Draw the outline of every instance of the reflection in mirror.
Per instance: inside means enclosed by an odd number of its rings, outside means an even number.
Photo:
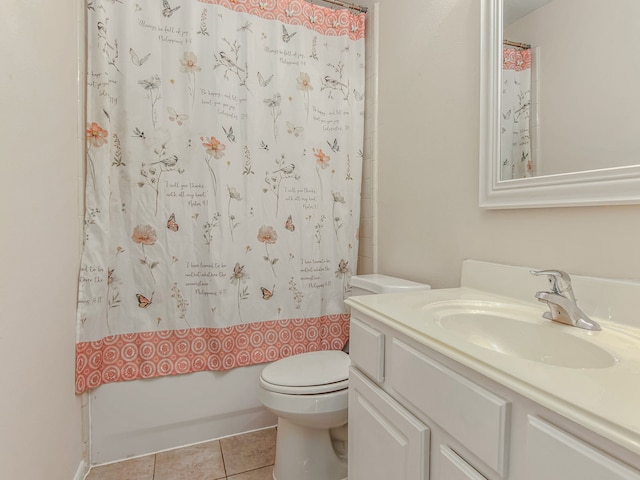
[[[640,204],[640,116],[636,113],[640,100],[640,42],[640,0],[539,0],[545,4],[531,5],[532,0],[481,0],[481,60],[479,205],[484,208],[528,208],[570,206]],[[502,94],[506,75],[502,65],[510,62],[520,70],[531,61],[530,87],[522,92],[510,93],[515,102],[510,107]],[[512,49],[505,60],[503,53],[505,39],[512,42],[531,45],[529,60],[528,47]],[[518,77],[510,73],[513,86],[524,82]],[[514,5],[524,11],[512,15]],[[505,10],[503,31],[503,5]]]
[[[530,45],[504,39],[502,53],[502,88],[501,119],[501,143],[500,147],[501,157],[500,180],[508,180],[520,178],[528,178],[537,174],[539,163],[537,157],[538,149],[534,147],[533,139],[536,132],[536,126],[533,122],[532,106],[536,98],[532,90],[532,50]]]
[[[531,45],[531,49],[507,44],[503,45],[501,152],[501,180],[568,173],[640,164],[640,116],[636,113],[640,102],[640,30],[640,0],[504,0],[504,26],[503,37],[505,41]]]

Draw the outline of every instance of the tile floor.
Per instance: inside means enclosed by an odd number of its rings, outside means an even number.
[[[271,428],[204,443],[92,468],[85,480],[272,480],[273,465],[275,460],[276,428]]]

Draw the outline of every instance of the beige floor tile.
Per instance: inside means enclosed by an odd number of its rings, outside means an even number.
[[[220,440],[226,471],[229,476],[257,469],[274,464],[275,456],[276,428],[271,428],[263,430],[227,438]]]
[[[123,461],[111,464],[92,468],[86,480],[153,480],[154,476],[154,465],[155,455],[149,455],[147,456]]]
[[[216,480],[225,478],[225,471],[219,441],[214,441],[156,454],[156,464],[154,480]]]
[[[273,480],[273,466],[266,467],[239,474],[228,477],[228,480]]]

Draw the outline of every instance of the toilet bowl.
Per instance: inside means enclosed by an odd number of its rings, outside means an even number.
[[[346,426],[348,415],[348,374],[350,361],[348,355],[341,351],[320,351],[300,354],[277,361],[266,367],[260,377],[259,399],[265,407],[278,416],[278,426],[276,446],[276,458],[273,475],[274,480],[341,480],[347,477],[346,438]]]
[[[273,474],[273,480],[345,480],[347,476],[347,440],[349,356],[343,351],[320,351],[299,354],[276,361],[264,368],[260,378],[258,396],[263,405],[278,417],[278,425],[276,445],[276,457]],[[429,289],[429,286],[397,278],[375,274],[351,277],[352,294],[390,293]]]

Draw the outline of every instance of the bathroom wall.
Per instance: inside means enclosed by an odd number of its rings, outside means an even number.
[[[81,153],[79,133],[83,128],[78,113],[77,36],[78,2],[34,0],[28,1],[4,0],[0,9],[0,159],[0,266],[0,450],[0,478],[10,480],[80,480],[84,472],[81,418],[81,399],[75,396],[74,368],[75,312],[80,246],[79,168]]]
[[[378,206],[379,272],[427,282],[436,287],[459,286],[462,260],[468,258],[518,265],[559,268],[579,274],[640,280],[640,206],[561,208],[491,211],[478,208],[480,0],[380,0],[379,99],[379,141]]]

